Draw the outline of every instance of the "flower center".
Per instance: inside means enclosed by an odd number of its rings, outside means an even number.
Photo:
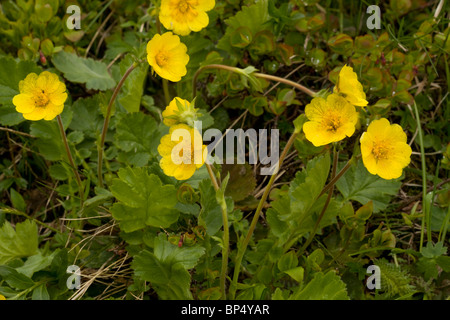
[[[40,90],[36,93],[35,98],[35,103],[37,107],[44,107],[48,104],[49,100],[48,96],[46,95],[44,90]]]
[[[169,60],[169,57],[165,51],[159,51],[155,58],[156,62],[156,64],[162,68],[166,65]]]
[[[324,119],[323,123],[326,130],[329,131],[336,132],[337,130],[341,125],[341,121],[339,116],[335,114],[330,114]]]
[[[185,150],[186,152],[185,154],[184,152],[184,148],[183,147],[180,151],[179,155],[182,160],[182,163],[187,164],[193,164],[194,162],[194,154],[191,149],[187,148],[186,149],[188,150]]]
[[[389,149],[384,141],[380,141],[378,142],[374,142],[372,149],[372,153],[374,157],[377,161],[380,160],[388,159]]]
[[[185,13],[190,9],[190,5],[187,0],[181,0],[178,5],[178,9],[181,13]]]

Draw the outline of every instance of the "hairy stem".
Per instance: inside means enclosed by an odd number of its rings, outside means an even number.
[[[168,80],[166,79],[162,79],[163,88],[165,100],[165,102],[167,107],[170,103],[171,99],[169,89]]]
[[[423,143],[423,138],[421,126],[420,119],[417,106],[414,101],[414,108],[417,125],[418,135],[419,140],[420,144],[421,162],[422,176],[422,208],[424,216],[422,218],[421,232],[420,239],[420,247],[419,251],[421,252],[423,247],[424,235],[425,223],[427,229],[430,230],[428,223],[428,217],[429,213],[427,209],[426,203],[427,187],[427,181],[426,164],[424,148]],[[428,241],[431,241],[431,233],[427,232],[428,237]]]
[[[321,211],[315,224],[313,229],[304,245],[301,248],[298,253],[298,256],[301,256],[306,249],[312,241],[317,231],[321,221],[326,211],[331,200],[332,195],[334,187],[334,185],[337,180],[335,180],[332,185],[330,182],[329,192],[325,203]],[[331,175],[331,179],[335,178],[337,166],[339,153],[340,152],[336,151],[336,146],[334,146],[333,153],[333,165]],[[321,195],[323,194],[321,191]]]
[[[222,216],[224,232],[223,237],[222,258],[222,262],[220,280],[220,290],[222,294],[222,299],[225,300],[226,298],[226,288],[225,284],[226,280],[228,263],[229,243],[229,231],[227,211],[227,207],[226,202],[224,196],[224,190],[221,191],[213,171],[210,165],[205,163],[208,172],[213,185],[216,192],[216,198],[218,194],[219,196],[217,199],[221,207]]]
[[[75,165],[69,146],[67,139],[67,138],[63,125],[62,120],[60,115],[57,116],[57,121],[65,148],[70,165],[71,166],[75,176],[79,190],[80,202],[82,208],[84,201],[84,192],[82,182],[76,166]]]
[[[315,97],[316,93],[308,88],[293,81],[288,80],[284,78],[279,77],[262,73],[255,73],[257,72],[251,74],[258,78],[263,78],[267,80],[274,81],[286,84],[291,86],[307,94],[312,97]],[[211,64],[198,69],[193,78],[193,94],[192,98],[196,97],[196,85],[198,77],[203,70],[210,69],[219,69],[237,73],[242,74],[241,69],[225,65],[215,64]]]
[[[98,183],[100,187],[103,187],[103,178],[102,174],[104,145],[109,124],[110,117],[113,103],[114,103],[117,96],[126,79],[133,70],[138,66],[138,62],[134,62],[126,71],[122,78],[119,82],[114,91],[107,107],[106,113],[102,130],[100,142],[98,145],[98,168],[97,172],[98,178]]]
[[[245,252],[258,221],[262,210],[269,194],[272,186],[288,152],[297,137],[298,132],[294,132],[291,136],[286,145],[279,159],[277,166],[270,179],[259,202],[248,231],[247,234],[242,243],[238,248],[235,265],[233,277],[232,284],[230,288],[230,294],[232,299],[234,299],[236,294],[237,284],[241,266],[242,260]]]

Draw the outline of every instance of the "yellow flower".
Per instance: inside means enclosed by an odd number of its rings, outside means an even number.
[[[6,300],[6,298],[2,295],[0,295],[0,300]]]
[[[166,175],[175,177],[178,180],[188,180],[195,172],[199,168],[204,164],[205,159],[204,154],[206,146],[203,144],[201,134],[195,129],[185,124],[178,124],[170,128],[169,133],[161,138],[160,144],[158,147],[158,151],[162,158],[160,161],[160,166]]]
[[[189,60],[189,58],[186,45],[180,42],[180,38],[171,32],[167,32],[161,35],[157,34],[147,43],[147,58],[148,62],[155,72],[161,77],[174,82],[180,81],[182,76],[186,75],[187,71],[186,66]]]
[[[177,97],[175,97],[166,108],[162,113],[163,119],[163,123],[169,127],[179,123],[184,123],[193,126],[194,122],[198,118],[197,109],[194,108],[194,102],[191,103],[187,100]]]
[[[336,94],[330,94],[326,99],[319,97],[314,98],[305,108],[305,112],[306,116],[310,121],[304,123],[303,128],[306,138],[316,146],[321,146],[344,139],[347,135],[349,137],[354,133],[356,124],[358,117],[355,107],[342,97]]]
[[[351,67],[344,65],[340,72],[338,77],[338,81],[334,89],[334,93],[338,93],[344,97],[352,104],[355,106],[359,106],[363,107],[368,105],[368,101],[366,99],[366,95],[363,90],[363,86],[358,80],[356,74]]]
[[[171,30],[175,33],[183,36],[188,35],[191,31],[198,32],[209,24],[209,18],[206,12],[214,8],[215,4],[215,0],[162,0],[159,16],[159,19],[166,29]]]
[[[64,103],[68,96],[66,92],[66,87],[64,83],[60,81],[57,75],[44,70],[39,76],[37,74],[33,73],[28,74],[27,77],[19,82],[19,94],[15,96],[12,101],[15,106],[17,111],[23,114],[23,117],[28,120],[52,120],[63,111]]]
[[[406,135],[403,131],[401,126],[397,124],[391,124],[386,118],[372,121],[367,130],[360,138],[362,158],[365,166],[370,173],[379,175],[382,179],[395,179],[401,177],[403,168],[407,166],[410,162],[410,158],[412,151],[410,146],[406,143],[407,139]]]

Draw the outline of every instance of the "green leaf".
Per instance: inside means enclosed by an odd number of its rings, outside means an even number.
[[[253,192],[256,186],[256,180],[253,172],[253,168],[248,164],[223,164],[221,176],[225,177],[229,172],[230,176],[225,192],[225,196],[229,196],[235,201],[239,201],[244,199]]]
[[[50,266],[54,257],[59,251],[58,249],[57,251],[55,251],[51,254],[47,256],[43,256],[40,252],[34,255],[29,257],[26,261],[23,266],[16,268],[17,271],[31,278],[35,272],[42,270],[49,266]]]
[[[21,223],[17,223],[15,231],[8,221],[5,221],[3,225],[0,229],[0,265],[4,264],[13,259],[31,256],[37,253],[38,249],[38,231],[35,222],[30,220],[27,220]]]
[[[177,263],[172,265],[167,265],[163,263],[152,253],[146,250],[142,250],[138,255],[136,255],[132,263],[132,267],[135,271],[136,276],[145,281],[149,281],[156,290],[160,299],[167,300],[183,300],[192,299],[192,295],[190,291],[190,273],[185,269],[181,263]]]
[[[238,12],[233,16],[225,21],[228,27],[227,28],[224,36],[220,39],[216,48],[228,51],[232,43],[236,42],[231,39],[238,29],[241,30],[245,30],[246,36],[254,35],[260,31],[264,30],[266,27],[266,22],[268,22],[270,18],[268,11],[268,0],[262,0],[250,6],[243,6],[241,11]],[[245,41],[249,43],[250,38]]]
[[[287,270],[293,269],[293,268],[297,267],[298,263],[298,259],[294,251],[289,251],[289,252],[285,254],[278,260],[277,265],[279,270],[283,272]]]
[[[129,75],[125,81],[121,90],[118,96],[117,100],[123,108],[129,112],[138,112],[140,108],[142,95],[143,95],[144,85],[148,70],[149,64],[147,63],[142,63],[132,71]],[[134,61],[131,55],[127,55],[119,64],[121,77],[123,76],[127,70],[134,62]]]
[[[401,185],[401,182],[397,180],[387,180],[383,179],[378,176],[370,174],[364,166],[362,161],[358,161],[356,165],[352,167],[340,178],[336,184],[337,189],[340,191],[344,198],[344,201],[351,200],[355,200],[363,205],[367,203],[371,200],[373,201],[373,212],[376,213],[385,209],[388,205],[393,195],[396,195]]]
[[[199,225],[204,226],[208,235],[212,236],[216,234],[220,229],[223,225],[222,217],[221,212],[221,208],[219,204],[216,199],[216,193],[212,185],[211,180],[205,179],[200,182],[199,185],[201,210],[199,216]]]
[[[115,144],[122,150],[127,153],[123,155],[130,164],[138,166],[145,166],[151,158],[156,156],[156,152],[158,144],[162,135],[162,128],[160,128],[154,118],[143,113],[131,113],[123,116],[116,127],[116,132],[114,138]],[[137,162],[136,159],[140,159]]]
[[[179,247],[170,243],[164,234],[160,234],[154,241],[154,253],[144,250],[139,253],[133,261],[132,266],[137,276],[143,280],[151,282],[161,299],[192,299],[192,295],[190,291],[190,275],[186,270],[194,268],[201,256],[205,253],[205,249],[199,246],[188,247],[188,246]]]
[[[194,268],[201,256],[205,253],[205,249],[197,245],[191,246],[187,246],[179,247],[170,243],[167,238],[164,234],[160,234],[154,241],[154,254],[160,261],[164,261],[164,263],[171,264],[181,263],[185,269],[190,269]]]
[[[20,273],[13,268],[8,266],[0,266],[0,277],[7,282],[10,287],[20,290],[24,290],[34,285],[34,282],[28,277]]]
[[[98,95],[86,98],[81,98],[77,100],[73,103],[72,108],[74,111],[73,118],[69,126],[70,129],[80,131],[86,135],[92,138],[97,139],[101,132],[104,120],[101,114],[100,109],[100,105],[102,102],[102,98]]]
[[[423,248],[421,252],[424,257],[429,258],[435,258],[446,254],[448,248],[443,246],[443,242],[439,242],[434,245],[432,242],[427,242],[427,246]]]
[[[32,295],[32,300],[50,300],[50,296],[48,292],[46,284],[43,284],[34,289]]]
[[[146,226],[161,227],[168,227],[178,219],[179,213],[174,207],[177,203],[176,188],[172,185],[163,185],[161,181],[157,175],[148,173],[146,168],[121,168],[118,173],[119,179],[114,179],[111,188],[112,194],[116,197],[119,202],[115,203],[111,210],[113,217],[120,222],[121,229],[126,232],[130,232],[142,229]]]
[[[58,126],[55,121],[36,121],[31,124],[30,129],[30,133],[38,138],[34,143],[37,147],[45,159],[52,161],[62,160],[66,153],[65,149]]]
[[[330,169],[330,158],[328,153],[327,155],[316,157],[308,162],[305,170],[297,173],[295,179],[292,181],[289,193],[291,201],[290,206],[292,215],[297,221],[301,221],[308,216],[308,214],[316,201],[326,182]]]
[[[304,268],[300,266],[292,269],[286,270],[283,272],[287,274],[296,281],[300,283],[303,281],[304,275]]]
[[[25,212],[26,210],[26,205],[25,201],[21,195],[14,189],[11,189],[10,191],[11,201],[13,205],[14,208],[20,211]]]
[[[113,88],[116,84],[114,80],[108,72],[106,64],[89,58],[88,59],[79,57],[75,54],[61,51],[53,55],[52,60],[53,63],[58,70],[64,73],[65,78],[70,81],[76,83],[85,83],[87,89],[100,90],[104,91]]]
[[[290,298],[290,300],[350,300],[347,294],[346,285],[341,279],[334,271],[330,271],[325,274],[321,272],[314,273],[314,278],[301,290],[293,294]]]

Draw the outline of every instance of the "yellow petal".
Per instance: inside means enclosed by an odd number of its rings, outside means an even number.
[[[178,180],[186,180],[192,177],[196,170],[196,166],[192,164],[180,164],[175,170],[173,174],[174,177]]]
[[[47,112],[46,108],[38,107],[39,108],[35,108],[32,112],[28,113],[23,113],[23,117],[28,120],[32,120],[35,121],[43,119],[47,116],[48,110]]]
[[[24,93],[22,94],[15,95],[12,101],[15,106],[17,111],[21,113],[28,113],[32,112],[35,108],[35,103],[32,95]]]
[[[34,73],[29,73],[25,79],[19,82],[19,91],[22,93],[33,93],[36,87],[36,82],[38,78],[38,75]]]
[[[204,11],[208,11],[212,10],[215,6],[215,0],[198,0],[198,5],[197,3],[196,9]]]
[[[53,94],[49,94],[49,100],[55,105],[63,105],[65,101],[66,101],[68,96],[67,93],[51,93]]]
[[[207,13],[203,11],[199,11],[197,16],[195,19],[188,21],[188,25],[191,31],[197,32],[201,30],[206,27],[209,23],[209,18]]]
[[[47,115],[44,118],[44,120],[48,120],[46,121],[53,120],[57,115],[61,114],[64,108],[64,106],[63,104],[59,105],[50,104],[46,106]]]

